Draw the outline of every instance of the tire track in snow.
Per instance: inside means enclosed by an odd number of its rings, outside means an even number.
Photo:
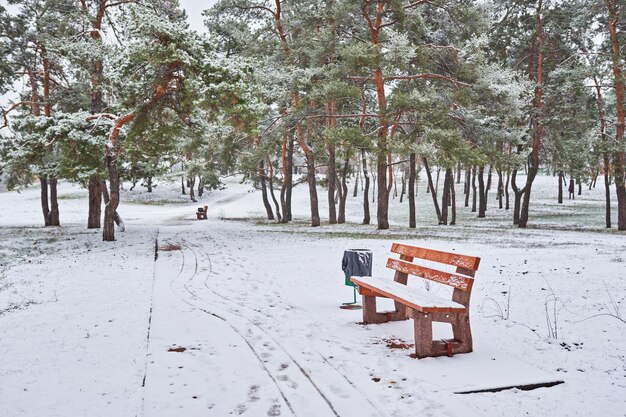
[[[360,397],[374,409],[379,416],[386,417],[389,415],[382,410],[375,403],[370,400],[370,396],[360,390],[354,382],[344,373],[331,362],[328,357],[323,354],[316,349],[312,349],[320,357],[323,362],[334,370],[342,379],[346,381],[353,390],[357,392]],[[281,347],[281,348],[300,369],[310,381],[310,376],[279,342],[264,329],[255,324],[258,328],[270,337],[277,344]],[[278,325],[282,325],[281,322],[271,315],[264,312],[260,309],[255,309],[251,307],[247,307],[240,303],[238,305],[260,314],[273,321]],[[208,274],[204,281],[204,286],[210,291],[219,297],[230,302],[237,302],[219,293],[209,286],[208,283],[211,274]],[[212,265],[210,256],[206,250],[201,246],[190,242],[181,238],[186,244],[196,248],[203,253],[212,269]],[[291,305],[287,305],[291,308],[297,308]],[[251,323],[253,321],[246,317]]]
[[[234,300],[214,290],[209,284],[210,279],[213,274],[213,267],[210,256],[204,248],[185,239],[180,236],[180,242],[194,254],[195,269],[194,274],[187,282],[184,286],[186,291],[197,300],[210,302],[198,295],[198,293],[189,288],[189,284],[197,277],[198,265],[198,252],[201,252],[209,267],[209,270],[205,277],[203,284],[205,288],[221,300],[228,312],[241,318],[261,332],[279,349],[280,349],[289,360],[301,373],[325,402],[336,417],[341,417],[334,405],[312,378],[310,373],[306,371],[304,367],[288,350],[288,349],[254,319],[247,316],[238,309],[233,309],[232,304],[234,303],[239,307],[262,315],[279,325],[283,324],[272,316],[260,310],[248,307],[238,300]],[[369,404],[370,410],[374,410],[378,416],[387,416],[387,414],[371,401],[368,395],[362,392],[347,375],[342,372],[330,362],[328,358],[318,351],[313,349],[321,359],[323,365],[329,368],[348,384],[349,388],[359,397],[359,401]],[[263,359],[242,333],[237,332],[246,342],[253,351],[259,360],[263,363]],[[271,371],[264,366],[267,372],[271,374]],[[212,311],[206,313],[215,315]],[[271,375],[272,379],[276,382],[275,378]],[[219,317],[227,322],[223,317]]]
[[[222,321],[226,324],[244,341],[274,384],[288,408],[293,416],[298,416],[285,393],[281,388],[272,372],[268,368],[258,352],[252,345],[241,331],[224,317],[216,313],[191,302],[182,296],[174,289],[174,285],[183,274],[186,262],[185,253],[182,247],[178,249],[182,257],[181,268],[177,276],[172,279],[169,286],[172,293],[184,303],[202,312],[218,319]],[[206,301],[190,290],[187,284],[183,284],[183,288],[195,301]],[[198,261],[194,251],[190,249],[194,255],[194,272],[188,280],[189,283],[197,274],[198,266]],[[173,240],[166,239],[171,245]],[[213,269],[209,263],[209,272]]]

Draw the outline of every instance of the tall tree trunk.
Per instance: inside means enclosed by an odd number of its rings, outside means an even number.
[[[271,205],[269,201],[268,196],[266,182],[266,177],[264,165],[264,161],[260,160],[258,164],[260,186],[262,194],[262,199],[266,212],[268,220],[273,220],[275,219]]]
[[[401,204],[403,202],[403,198],[406,192],[406,176],[404,172],[402,173],[401,182],[401,189],[399,201],[400,201]]]
[[[533,105],[533,113],[531,118],[533,130],[533,149],[529,160],[527,177],[519,219],[519,228],[526,228],[529,216],[529,209],[532,186],[539,169],[539,151],[544,133],[544,129],[542,121],[545,104],[543,98],[544,89],[543,82],[543,61],[544,53],[542,8],[543,0],[538,0],[536,16],[536,35],[538,50],[536,77],[535,97]]]
[[[195,197],[195,183],[196,179],[194,174],[190,175],[188,180],[189,182],[189,195],[192,202],[197,202],[197,200]]]
[[[614,78],[614,88],[616,100],[616,105],[617,119],[615,139],[616,150],[613,157],[613,167],[617,200],[617,204],[618,230],[626,230],[626,199],[625,166],[624,138],[626,118],[625,95],[625,82],[622,67],[623,63],[622,50],[623,46],[619,44],[622,33],[618,31],[620,13],[624,12],[615,0],[604,0],[608,10],[608,18],[607,22],[612,48],[612,67]]]
[[[370,179],[368,170],[367,161],[367,157],[364,148],[361,152],[363,172],[363,177],[365,180],[365,184],[363,198],[363,209],[364,211],[363,224],[370,224],[369,196]]]
[[[561,204],[563,203],[563,178],[564,174],[562,170],[558,172],[558,203]]]
[[[281,188],[280,198],[282,209],[282,216],[281,223],[288,223],[291,219],[291,199],[292,177],[293,147],[293,139],[286,133],[283,138],[282,151],[282,160],[283,182]]]
[[[184,174],[182,177],[181,175],[181,187],[182,195],[186,195],[185,180]]]
[[[309,192],[311,213],[311,226],[314,227],[320,226],[321,222],[320,220],[318,199],[317,195],[316,184],[315,167],[313,155],[312,154],[306,158],[307,172],[307,180],[309,188]]]
[[[289,168],[288,177],[288,186],[286,190],[287,219],[290,221],[292,220],[292,203],[293,183],[294,163],[293,165],[294,147],[294,142],[293,137],[290,136],[289,138],[287,158],[288,158],[288,170]]]
[[[355,177],[355,181],[353,191],[353,197],[356,198],[358,194],[359,175],[359,172],[361,172],[357,169]]]
[[[610,178],[608,158],[606,158],[604,162],[605,166],[604,182],[605,186],[605,225],[607,229],[612,227],[611,221],[612,223],[611,214],[611,200],[610,193],[611,195],[610,184]]]
[[[497,176],[498,174],[497,196],[498,201],[499,205],[499,209],[503,209],[503,193],[504,195],[503,188],[504,186],[503,181],[503,177],[501,169],[496,168]]]
[[[486,192],[484,178],[484,165],[480,165],[478,169],[478,177],[479,193],[479,197],[478,218],[485,218],[486,208]]]
[[[379,128],[377,144],[377,170],[378,192],[377,220],[378,229],[384,230],[389,228],[388,214],[389,198],[389,193],[387,181],[388,160],[387,160],[389,153],[387,137],[387,132],[388,126],[386,112],[386,101],[384,84],[384,80],[381,67],[376,67],[374,74],[377,94],[379,121]],[[378,28],[375,34],[372,30],[372,43],[378,47]],[[380,14],[382,16],[382,9]]]
[[[513,169],[511,177],[511,187],[514,192],[514,199],[513,220],[513,224],[518,226],[520,218],[521,202],[524,193],[524,189],[518,189],[516,182],[517,173],[517,169]]]
[[[490,165],[488,172],[487,180],[485,188],[484,199],[484,203],[485,211],[487,210],[488,202],[488,192],[490,191],[492,183],[492,166]]]
[[[507,169],[506,179],[504,189],[506,199],[505,210],[509,210],[510,208],[510,198],[509,191],[510,175],[510,171],[511,170]]]
[[[105,209],[103,233],[103,241],[115,241],[115,232],[114,228],[115,216],[116,211],[119,204],[119,176],[115,152],[114,148],[109,152],[107,154],[106,159],[110,191],[108,193],[109,201],[105,203]]]
[[[335,200],[337,171],[336,170],[336,163],[335,144],[329,144],[328,149],[329,158],[328,163],[327,177],[328,185],[328,193],[329,215],[329,224],[337,224],[337,217]]]
[[[204,190],[204,188],[203,177],[199,175],[198,178],[198,185],[197,190],[199,199],[200,198],[202,198]]]
[[[453,174],[451,168],[447,168],[445,172],[443,189],[441,207],[441,216],[439,224],[446,225],[448,224],[448,203],[450,195],[451,183],[450,185],[451,180],[453,183]]]
[[[58,203],[57,188],[57,179],[52,177],[49,181],[50,193],[50,226],[60,226],[59,209]]]
[[[408,187],[409,213],[409,228],[416,228],[416,212],[415,199],[416,193],[415,189],[416,177],[416,156],[415,152],[410,154],[410,159]]]
[[[342,170],[341,177],[341,182],[340,187],[341,191],[339,195],[339,206],[338,223],[342,224],[345,223],[346,204],[348,192],[347,181],[347,177],[349,166],[349,159],[347,158],[344,163],[344,166]]]
[[[459,184],[460,184],[461,180],[461,172],[462,168],[461,166],[461,162],[460,159],[457,163],[456,178],[456,183]]]
[[[305,155],[307,170],[307,179],[309,190],[311,217],[311,226],[314,227],[320,226],[320,220],[318,199],[316,187],[316,176],[313,150],[306,141],[302,124],[299,121],[296,125],[296,131],[298,142]],[[294,100],[295,110],[298,111],[299,107],[299,97],[298,93],[294,93]],[[307,137],[310,138],[312,131],[312,122],[310,119],[307,123]]]
[[[451,177],[450,182],[450,189],[451,211],[451,216],[450,225],[455,225],[456,223],[456,194],[454,181],[453,181]],[[461,179],[459,178],[457,177],[457,179]]]
[[[91,69],[91,91],[90,114],[101,114],[105,108],[102,89],[103,77],[103,63],[98,53],[95,53]],[[102,204],[102,179],[99,175],[95,174],[90,177],[89,188],[89,200],[88,229],[101,228]],[[95,16],[90,16],[85,3],[83,12],[86,18],[90,18],[92,30],[88,33],[92,40],[97,44],[98,49],[102,43],[101,33],[102,25],[102,19],[104,15],[106,2],[98,2],[98,11]]]
[[[472,168],[472,205],[471,212],[476,212],[477,210],[477,195],[476,174],[476,168],[474,165]]]
[[[102,180],[101,185],[102,195],[102,199],[106,208],[110,200],[109,193],[107,185],[106,180]],[[125,230],[125,226],[123,221],[121,217],[117,211],[116,211],[114,215],[114,222],[118,227],[119,230],[123,232]]]
[[[96,175],[92,175],[90,179],[88,187],[89,193],[89,209],[88,222],[87,229],[99,229],[101,226],[101,221],[102,189],[101,178]]]
[[[471,186],[471,170],[469,166],[467,166],[465,173],[464,190],[465,200],[464,205],[465,207],[469,207],[470,190]]]
[[[50,211],[49,205],[48,190],[48,180],[43,174],[40,178],[41,191],[40,196],[42,211],[44,219],[44,226],[51,226]]]
[[[103,241],[115,241],[115,235],[114,224],[117,220],[121,230],[125,229],[117,210],[120,200],[119,173],[117,163],[117,158],[119,154],[119,150],[118,139],[120,131],[123,126],[135,120],[137,114],[129,113],[117,119],[105,149],[106,149],[105,155],[110,189],[108,193],[109,201],[105,201],[105,211],[103,233]],[[106,189],[106,183],[104,188]]]
[[[279,222],[280,222],[282,218],[280,210],[279,204],[275,195],[274,190],[273,182],[274,174],[273,166],[269,158],[267,158],[268,172],[268,182],[270,193],[271,196],[274,203],[275,208],[276,212],[276,216]]]
[[[442,218],[442,214],[437,200],[437,193],[435,189],[433,184],[432,177],[426,157],[422,157],[422,161],[427,175],[428,182],[428,186],[430,190],[434,205],[437,217],[438,223],[440,223]]]

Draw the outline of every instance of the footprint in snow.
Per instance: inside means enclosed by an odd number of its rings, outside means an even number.
[[[260,386],[255,384],[255,385],[250,386],[249,392],[248,393],[248,397],[251,402],[254,402],[259,400],[260,398],[258,395],[258,391],[260,387]]]
[[[275,404],[268,410],[267,415],[271,417],[272,417],[281,415],[280,408],[280,404]]]

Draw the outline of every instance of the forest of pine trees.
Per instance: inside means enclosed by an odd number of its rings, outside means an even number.
[[[155,178],[175,178],[192,200],[218,185],[220,176],[240,172],[260,190],[268,220],[290,222],[293,186],[309,187],[310,225],[319,226],[323,216],[332,224],[346,222],[346,201],[353,192],[348,182],[362,181],[363,223],[389,229],[389,201],[397,183],[409,207],[408,227],[416,227],[415,188],[418,175],[426,179],[439,225],[455,224],[457,203],[485,218],[489,196],[510,211],[511,222],[524,229],[532,221],[533,185],[537,174],[552,174],[560,203],[571,179],[578,190],[603,178],[606,198],[606,227],[626,231],[625,122],[626,4],[620,0],[325,0],[222,0],[204,12],[206,34],[191,30],[178,0],[8,0],[0,9],[0,94],[12,92],[14,98],[0,108],[0,176],[10,189],[29,186],[37,181],[41,186],[41,209],[46,227],[61,224],[57,192],[59,182],[77,183],[89,190],[88,228],[102,228],[104,241],[115,240],[115,224],[124,227],[118,212],[121,182],[152,188]],[[328,213],[320,214],[319,200],[328,199]],[[370,204],[376,204],[376,219],[370,219]]]

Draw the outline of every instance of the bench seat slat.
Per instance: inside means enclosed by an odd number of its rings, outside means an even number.
[[[473,283],[473,278],[463,276],[436,270],[400,260],[389,258],[386,266],[397,271],[413,275],[454,287],[464,291],[470,291]]]
[[[391,252],[410,257],[423,259],[436,262],[443,263],[475,271],[478,269],[480,262],[480,258],[428,249],[395,243],[391,247]]]
[[[463,312],[467,310],[463,305],[450,300],[439,297],[389,279],[370,277],[351,277],[351,281],[360,287],[376,292],[388,298],[396,300],[416,310],[423,312]]]

